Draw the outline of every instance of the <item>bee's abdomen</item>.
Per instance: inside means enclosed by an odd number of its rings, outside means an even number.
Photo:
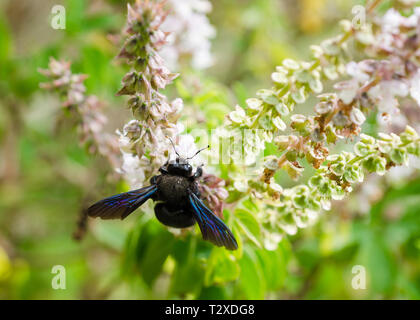
[[[187,209],[180,209],[170,210],[167,206],[167,204],[161,203],[157,203],[154,209],[156,217],[161,223],[167,226],[175,228],[185,228],[193,226],[195,223],[192,213]]]

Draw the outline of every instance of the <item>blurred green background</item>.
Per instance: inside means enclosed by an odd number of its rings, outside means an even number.
[[[125,22],[126,1],[84,0],[0,0],[0,299],[9,299],[263,299],[420,299],[420,178],[415,170],[403,179],[376,178],[369,182],[370,190],[360,189],[348,200],[335,203],[331,212],[323,214],[315,225],[283,240],[276,251],[267,251],[250,243],[244,244],[240,259],[201,241],[200,237],[189,233],[183,237],[176,237],[153,219],[151,213],[134,215],[123,221],[91,221],[86,237],[80,243],[72,238],[82,208],[101,197],[125,189],[124,184],[111,174],[112,170],[103,158],[90,155],[80,146],[77,134],[70,121],[58,122],[63,117],[58,98],[39,89],[39,83],[46,80],[36,69],[46,68],[50,56],[70,60],[74,71],[90,75],[86,82],[88,92],[106,101],[106,113],[111,120],[107,126],[109,133],[120,127],[131,117],[123,99],[115,96],[126,68],[114,59],[119,50],[106,36],[119,33]],[[184,119],[188,124],[191,115],[203,115],[208,129],[222,124],[225,112],[254,94],[257,89],[269,86],[271,72],[284,58],[307,59],[310,53],[309,46],[338,33],[338,20],[351,17],[351,7],[364,2],[349,0],[216,0],[208,17],[218,32],[211,45],[216,64],[200,73],[184,65],[181,70],[182,76],[168,92],[170,96],[182,96],[187,104]],[[66,9],[66,30],[55,30],[50,27],[51,7],[61,3]],[[352,289],[352,267],[360,264],[366,268],[367,281],[365,291]],[[63,265],[66,270],[66,290],[54,290],[51,285],[53,265]],[[197,90],[191,83],[201,83]],[[369,123],[375,128],[374,120]]]

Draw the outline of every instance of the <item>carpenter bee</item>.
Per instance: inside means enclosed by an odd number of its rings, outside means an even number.
[[[151,177],[149,186],[116,195],[104,199],[94,204],[86,210],[89,217],[99,217],[103,219],[123,219],[143,204],[150,198],[156,202],[154,209],[156,217],[162,224],[175,228],[184,228],[191,227],[197,222],[201,231],[204,240],[208,240],[218,246],[224,246],[230,250],[236,250],[238,246],[236,241],[231,231],[201,200],[197,180],[203,175],[202,165],[198,167],[193,174],[192,166],[187,162],[206,148],[200,149],[191,157],[185,159],[179,156],[171,139],[171,142],[177,155],[176,160],[167,161],[159,170],[161,174]]]

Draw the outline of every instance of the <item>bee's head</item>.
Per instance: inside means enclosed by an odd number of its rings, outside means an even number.
[[[177,156],[177,158],[168,162],[167,169],[171,174],[186,176],[191,176],[192,170],[192,166],[188,163],[188,159],[180,158],[182,157]]]
[[[167,167],[168,172],[172,174],[180,175],[188,177],[191,176],[192,172],[192,166],[187,161],[193,158],[199,153],[205,149],[206,149],[210,146],[208,146],[197,151],[193,156],[185,158],[182,158],[178,153],[172,140],[168,137],[171,142],[175,152],[177,156],[175,160],[172,160],[168,162]]]

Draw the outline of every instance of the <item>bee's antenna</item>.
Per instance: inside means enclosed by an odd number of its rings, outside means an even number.
[[[180,157],[180,156],[177,151],[175,147],[174,143],[170,137],[168,136],[166,136],[170,141],[177,156]]]
[[[199,150],[191,157],[186,158],[186,160],[189,160],[193,158],[202,151],[210,147],[209,144],[208,146],[203,148]]]

